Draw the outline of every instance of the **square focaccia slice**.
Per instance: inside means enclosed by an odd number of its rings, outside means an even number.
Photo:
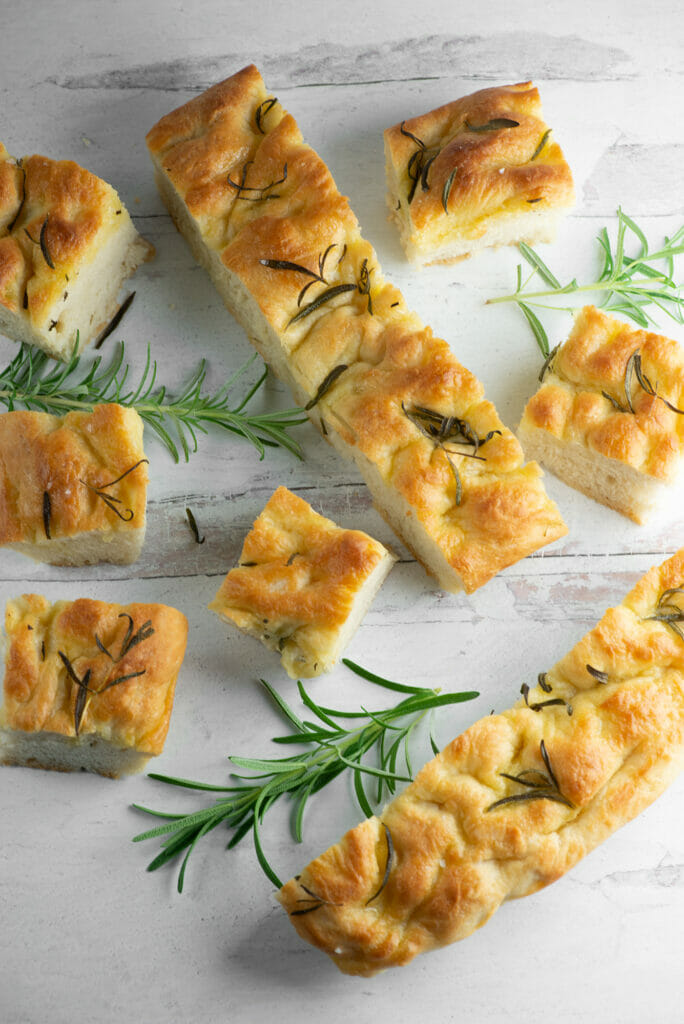
[[[270,498],[245,540],[238,565],[229,572],[209,608],[221,617],[280,653],[283,666],[292,678],[317,676],[331,670],[360,623],[395,560],[395,556],[379,542],[362,531],[341,528],[313,510],[309,504],[281,486]]]
[[[413,483],[408,459],[403,469],[407,483],[401,495],[395,493],[395,478],[377,485],[379,470],[372,452],[381,450],[399,415],[403,432],[409,422],[400,412],[406,391],[396,391],[394,405],[376,403],[365,432],[368,442],[362,453],[349,411],[332,415],[344,379],[357,379],[386,358],[393,330],[408,340],[416,364],[427,365],[439,346],[441,365],[446,365],[447,343],[435,341],[397,289],[383,278],[377,255],[359,231],[358,222],[320,157],[303,140],[294,120],[267,91],[256,68],[251,65],[161,119],[147,137],[162,197],[196,256],[209,271],[226,304],[264,358],[291,389],[329,441],[344,454],[355,458],[374,494],[377,508],[445,590],[474,589],[504,566],[567,532],[555,505],[544,495],[538,466],[522,467],[522,453],[508,433],[506,443],[516,451],[519,494],[540,505],[538,520],[545,528],[530,530],[530,516],[509,516],[505,551],[501,545],[501,503],[494,495],[480,507],[488,514],[467,524],[472,533],[471,559],[479,565],[466,579],[449,559],[466,520],[457,525],[446,542],[432,532],[448,522],[455,502],[446,505],[444,484],[426,488],[424,466],[417,465]],[[467,405],[467,396],[457,392],[468,373],[455,363],[459,370],[445,373],[440,405],[431,407],[448,416]],[[440,504],[438,515],[421,514],[434,495]],[[413,436],[425,442],[434,424],[422,430],[413,422]],[[439,453],[433,467],[440,474]]]
[[[0,546],[5,545],[35,559],[57,565],[80,565],[104,562],[127,564],[136,560],[143,546],[146,524],[147,462],[143,449],[143,423],[136,411],[113,403],[95,407],[92,413],[71,412],[62,418],[41,412],[17,411],[0,414]]]
[[[564,482],[639,523],[643,523],[666,498],[680,480],[684,463],[684,351],[677,341],[639,329],[635,329],[593,307],[586,307],[577,315],[570,337],[557,349],[543,371],[541,385],[526,407],[517,433],[527,456],[538,459]]]
[[[329,435],[333,444],[356,462],[368,482],[377,506],[423,565],[429,566],[444,589],[473,592],[497,572],[561,535],[566,529],[555,505],[550,502],[543,488],[541,471],[536,463],[525,464],[521,447],[513,433],[505,427],[479,381],[455,359],[446,343],[433,337],[428,328],[421,331],[399,324],[387,329],[369,362],[359,361],[338,375],[318,404],[319,413],[332,428]]]
[[[130,217],[114,188],[74,162],[33,155],[15,161],[0,143],[0,332],[15,340],[37,346],[55,358],[65,360],[93,340],[111,322],[118,310],[117,296],[123,282],[155,251],[137,232]]]
[[[384,132],[388,205],[408,260],[417,264],[452,262],[490,246],[554,241],[559,222],[575,202],[572,174],[551,129],[545,124],[538,90],[530,82],[481,90],[389,128]]]
[[[504,901],[534,893],[555,881],[595,847],[652,803],[684,768],[684,636],[678,623],[684,622],[684,555],[684,550],[648,573],[619,606],[608,610],[599,623],[510,710],[485,716],[446,746],[384,810],[356,827],[283,886],[278,897],[299,935],[329,955],[342,972],[367,976],[408,962],[418,954],[464,938],[486,922]]]
[[[137,603],[123,606],[89,599],[51,603],[41,595],[25,595],[7,603],[5,622],[7,641],[4,684],[4,704],[0,712],[0,763],[66,771],[82,769],[113,777],[141,771],[150,757],[162,753],[171,717],[176,681],[185,654],[188,622],[182,613],[166,605]]]

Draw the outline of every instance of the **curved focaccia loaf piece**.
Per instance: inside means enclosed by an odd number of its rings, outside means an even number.
[[[72,161],[56,161],[37,154],[15,161],[0,143],[0,332],[17,341],[35,345],[57,359],[68,359],[77,347],[82,350],[110,321],[117,310],[117,295],[124,280],[144,261],[153,256],[154,248],[136,232],[130,217],[113,187]]]
[[[0,415],[0,542],[35,559],[58,565],[81,565],[102,562],[125,564],[135,561],[143,546],[146,523],[147,462],[143,449],[143,422],[136,411],[116,404],[97,405],[92,413],[71,412],[62,418],[36,411],[14,411]]]
[[[84,769],[112,777],[141,771],[150,757],[161,754],[170,722],[176,681],[185,652],[188,630],[186,617],[174,608],[158,604],[135,603],[124,606],[87,599],[51,603],[39,595],[25,595],[7,603],[5,622],[7,637],[4,688],[5,701],[0,713],[0,763],[67,771]]]
[[[292,678],[314,677],[331,670],[358,626],[396,559],[381,543],[362,531],[345,529],[314,511],[308,503],[283,486],[274,492],[245,539],[238,565],[228,573],[209,608],[221,617],[280,653],[283,666]]]
[[[571,173],[560,147],[543,119],[539,92],[530,81],[514,85],[484,89],[387,129],[384,133],[389,210],[400,231],[400,240],[409,260],[418,264],[452,262],[487,247],[525,241],[531,244],[554,241],[559,221],[574,204],[574,187]]]
[[[565,482],[590,497],[643,524],[679,478],[684,462],[684,351],[677,341],[629,326],[589,305],[577,315],[571,334],[547,364],[540,387],[527,404],[517,433],[527,455],[540,461]]]
[[[599,623],[512,709],[480,720],[449,744],[383,812],[359,825],[283,887],[278,897],[300,935],[327,953],[343,972],[368,976],[389,967],[403,965],[419,953],[462,939],[487,921],[503,901],[533,893],[559,878],[589,851],[650,804],[684,767],[684,631],[684,548],[664,564],[649,571],[619,606],[607,611]]]
[[[555,505],[546,497],[538,465],[525,465],[520,445],[484,399],[481,385],[407,308],[401,293],[383,279],[374,249],[361,236],[357,221],[321,159],[303,140],[294,120],[266,90],[257,69],[252,65],[166,116],[147,135],[162,197],[198,260],[207,268],[221,295],[265,360],[289,386],[333,445],[356,462],[372,492],[376,506],[443,589],[473,591],[506,566],[565,534],[566,528]]]

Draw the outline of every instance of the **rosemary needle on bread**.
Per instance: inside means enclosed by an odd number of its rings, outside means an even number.
[[[182,892],[187,861],[200,838],[221,824],[234,831],[227,847],[233,848],[251,830],[258,860],[267,877],[279,888],[283,885],[264,853],[259,829],[267,810],[286,792],[293,801],[292,832],[295,839],[301,842],[303,814],[308,799],[348,769],[352,772],[355,795],[364,814],[369,818],[373,813],[371,804],[394,792],[397,783],[411,781],[412,772],[409,743],[413,730],[427,712],[441,706],[467,701],[479,696],[475,691],[443,694],[434,689],[395,683],[366,670],[347,659],[343,663],[359,676],[377,685],[405,695],[396,706],[385,710],[348,712],[318,705],[299,682],[298,689],[302,703],[315,715],[315,720],[300,719],[282,697],[265,681],[261,680],[269,695],[292,728],[292,732],[274,739],[276,743],[308,746],[309,750],[284,758],[261,759],[235,756],[229,758],[237,767],[257,774],[235,776],[235,785],[214,785],[150,773],[149,778],[183,788],[229,794],[209,806],[184,814],[155,811],[135,804],[136,809],[167,820],[165,824],[136,835],[133,842],[163,837],[161,851],[147,867],[153,871],[184,852],[178,878],[178,891]],[[362,759],[374,749],[377,764],[366,764]],[[434,755],[440,752],[431,731],[430,741]],[[367,791],[369,782],[373,787],[373,795]]]
[[[145,365],[137,386],[128,385],[130,366],[124,361],[125,347],[120,341],[108,365],[98,356],[84,367],[81,356],[74,354],[67,364],[56,364],[44,353],[23,344],[14,359],[0,373],[0,402],[10,410],[20,407],[61,415],[74,411],[91,411],[98,404],[115,403],[135,409],[146,424],[156,433],[177,463],[182,453],[186,462],[198,446],[197,432],[206,433],[209,426],[220,427],[250,441],[263,459],[267,447],[282,447],[301,458],[301,446],[289,433],[290,428],[308,421],[305,412],[298,408],[268,413],[248,412],[247,405],[267,378],[267,367],[238,403],[231,406],[230,397],[235,383],[249,368],[257,356],[252,357],[236,371],[220,389],[212,394],[202,391],[207,372],[206,360],[202,359],[186,386],[174,397],[167,395],[167,388],[157,383],[157,362],[153,360],[148,345]]]

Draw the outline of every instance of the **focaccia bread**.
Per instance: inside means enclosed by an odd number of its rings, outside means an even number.
[[[129,564],[139,556],[144,541],[146,522],[147,462],[143,449],[143,422],[135,410],[114,404],[97,405],[92,413],[71,412],[62,418],[36,411],[16,411],[0,414],[0,542],[35,559],[57,565],[81,565],[102,562]]]
[[[561,479],[590,497],[642,524],[663,501],[681,476],[684,459],[684,351],[677,341],[627,325],[589,305],[577,315],[572,332],[565,343],[559,347],[543,371],[541,385],[526,407],[517,433],[527,456],[539,460]]]
[[[271,497],[246,537],[238,565],[229,572],[209,607],[221,617],[280,653],[283,666],[292,678],[309,678],[330,671],[354,633],[395,561],[395,555],[363,531],[344,529],[314,511],[308,503],[282,486]]]
[[[162,753],[171,717],[176,681],[184,657],[188,630],[186,617],[174,608],[158,604],[110,604],[94,600],[59,601],[53,604],[40,595],[25,595],[7,603],[5,622],[7,641],[4,684],[4,704],[0,711],[0,763],[66,771],[83,769],[112,777],[141,771],[150,757]]]
[[[404,965],[419,953],[462,939],[486,922],[503,901],[531,894],[556,880],[607,837],[649,805],[684,768],[684,631],[684,548],[664,564],[649,571],[618,607],[610,609],[588,634],[510,710],[486,716],[449,744],[379,816],[364,821],[283,887],[278,896],[298,934],[328,954],[344,973],[369,976],[388,967]]]
[[[472,592],[505,567],[563,535],[567,530],[555,505],[547,498],[536,464],[525,465],[521,447],[484,398],[481,385],[407,308],[401,293],[383,278],[375,251],[361,236],[356,219],[320,157],[304,143],[294,120],[267,91],[256,68],[251,65],[164,117],[147,135],[161,195],[199,262],[208,270],[222,297],[266,361],[287,384],[330,442],[357,464],[373,494],[375,505],[418,559],[445,590]]]
[[[0,143],[0,332],[19,342],[35,345],[58,359],[66,359],[92,341],[111,320],[117,309],[117,295],[124,280],[155,252],[152,246],[137,233],[128,213],[113,187],[72,161],[58,161],[37,155],[14,160]]]
[[[539,92],[530,81],[513,85],[485,89],[393,126],[384,132],[388,207],[400,231],[400,240],[408,259],[417,264],[452,262],[487,247],[524,241],[530,244],[554,241],[559,222],[575,202],[571,171],[543,116]]]

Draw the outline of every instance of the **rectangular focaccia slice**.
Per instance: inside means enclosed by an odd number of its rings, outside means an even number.
[[[137,233],[128,213],[113,187],[72,161],[59,161],[36,155],[14,160],[0,143],[0,332],[15,340],[41,348],[53,357],[65,360],[93,340],[112,319],[117,310],[117,295],[124,280],[155,252],[152,246]]]
[[[238,565],[229,572],[209,607],[221,617],[280,653],[283,666],[292,678],[313,677],[331,670],[357,628],[395,560],[395,555],[363,531],[344,529],[314,511],[308,503],[282,486],[271,497],[245,539]]]
[[[369,976],[389,967],[404,965],[418,954],[464,938],[487,921],[505,900],[531,894],[556,880],[607,837],[653,802],[684,768],[684,634],[679,623],[684,622],[684,548],[664,564],[649,571],[619,606],[608,610],[598,624],[511,710],[486,716],[450,743],[382,813],[361,823],[282,888],[278,897],[299,935],[330,955],[344,973]]]
[[[517,433],[528,457],[538,459],[564,482],[640,524],[645,522],[681,476],[684,459],[684,351],[677,341],[639,329],[635,329],[589,305],[577,315],[570,337],[557,349],[543,371],[540,387],[527,404]]]
[[[384,132],[388,207],[408,259],[417,264],[453,262],[489,246],[553,241],[560,221],[574,203],[574,189],[571,171],[543,116],[539,92],[530,81],[513,85],[485,89],[393,126]]]
[[[482,387],[406,306],[403,296],[383,278],[374,249],[361,237],[357,221],[321,159],[303,140],[295,122],[267,92],[257,70],[252,65],[164,117],[149,133],[147,139],[162,197],[198,260],[207,268],[222,297],[266,361],[289,386],[331,443],[356,461],[372,491],[377,508],[444,590],[472,592],[507,565],[564,535],[567,530],[555,505],[546,497],[538,466],[526,466],[516,438],[500,423],[492,406],[483,418]],[[336,403],[348,379],[367,389],[398,358],[398,374],[384,373],[384,386],[397,383],[395,391],[384,391],[367,420],[353,412],[346,397],[339,416]],[[490,463],[473,436],[465,440],[456,420],[468,421],[474,400],[479,418],[501,431],[501,440],[489,450],[499,456]],[[437,418],[436,425],[402,413],[404,400],[418,401],[421,395]],[[470,461],[487,468],[492,486],[483,501],[478,472],[464,465]],[[401,492],[392,461],[403,461]],[[409,450],[421,453],[412,477]],[[435,356],[440,369],[429,370]]]
[[[141,771],[150,757],[161,754],[170,723],[176,681],[185,653],[188,629],[186,617],[174,608],[158,604],[111,604],[89,599],[51,603],[41,595],[25,595],[7,603],[5,622],[7,641],[4,684],[4,704],[0,711],[0,763],[65,771],[84,769],[112,777]]]
[[[146,522],[147,462],[143,449],[143,422],[136,411],[116,404],[97,405],[92,413],[71,412],[62,418],[41,412],[17,411],[0,414],[0,542],[35,559],[57,565],[79,565],[107,562],[127,564],[137,560],[144,541]]]

